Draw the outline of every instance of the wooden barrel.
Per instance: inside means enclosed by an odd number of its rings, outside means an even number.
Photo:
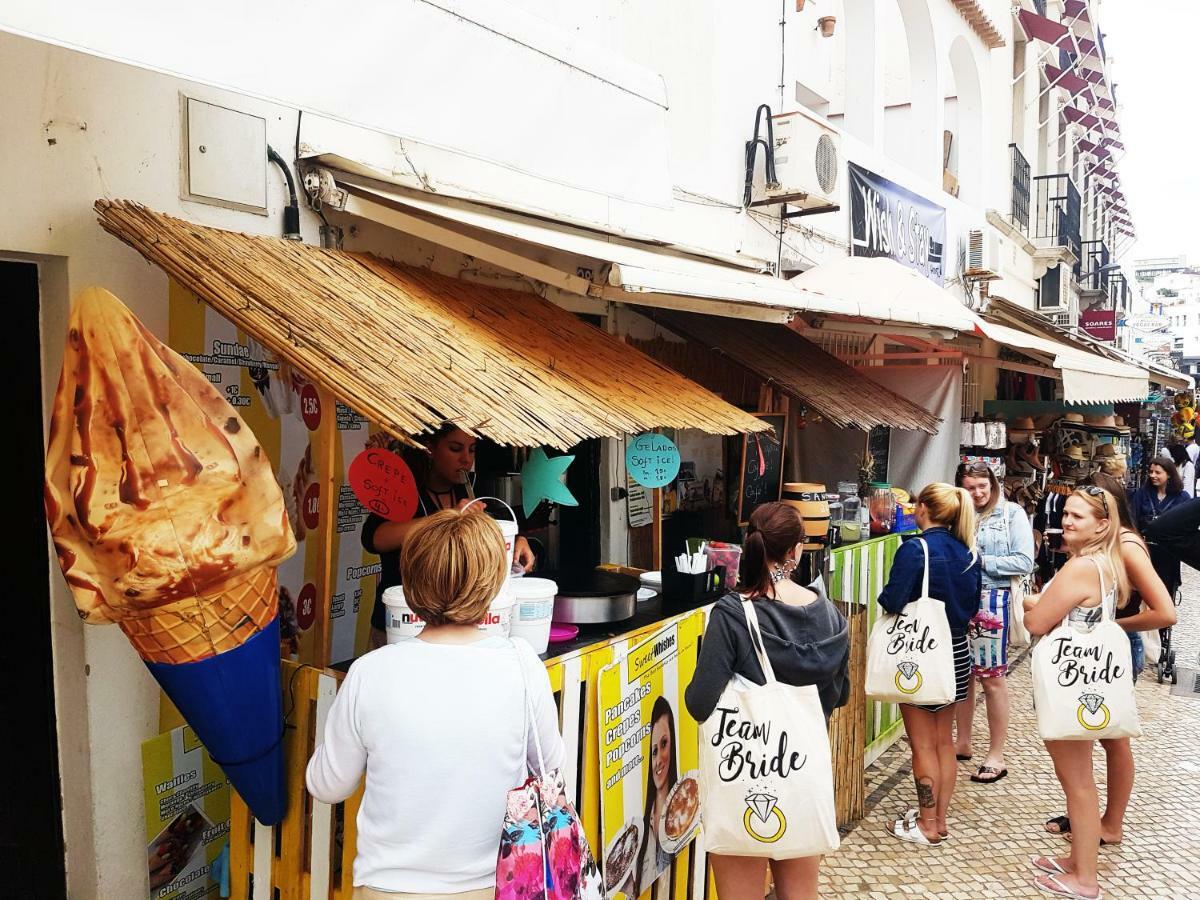
[[[830,512],[826,494],[826,485],[817,483],[785,483],[783,486],[782,501],[798,510],[803,521],[806,539],[804,550],[817,550],[827,545],[830,522]]]

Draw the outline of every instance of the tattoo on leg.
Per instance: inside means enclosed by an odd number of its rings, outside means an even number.
[[[927,776],[915,779],[917,793],[919,806],[922,808],[932,808],[936,805],[935,801],[933,779]]]

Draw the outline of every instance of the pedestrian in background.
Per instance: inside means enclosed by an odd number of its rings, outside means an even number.
[[[985,463],[971,463],[959,467],[958,484],[971,496],[976,518],[976,547],[982,570],[982,587],[979,610],[968,629],[972,663],[972,673],[965,702],[959,705],[956,714],[956,758],[963,761],[972,759],[972,734],[976,678],[983,687],[989,734],[989,750],[982,763],[971,777],[971,781],[988,784],[1001,780],[1008,774],[1004,759],[1011,704],[1007,678],[1009,637],[1013,580],[1029,575],[1034,571],[1034,540],[1029,518],[1021,507],[1006,500],[996,474]]]
[[[1025,626],[1033,637],[1047,634],[1066,620],[1075,628],[1090,629],[1102,621],[1106,604],[1120,605],[1130,592],[1119,549],[1120,526],[1116,498],[1100,487],[1090,486],[1072,492],[1065,502],[1063,514],[1063,543],[1070,557],[1040,595],[1026,598]],[[1102,825],[1092,764],[1093,740],[1053,740],[1045,742],[1066,797],[1067,813],[1073,837],[1070,856],[1061,858],[1038,856],[1030,861],[1042,873],[1035,878],[1035,886],[1042,892],[1072,900],[1097,900],[1102,894],[1096,877]]]
[[[925,569],[925,555],[918,543],[923,540],[928,548],[929,596],[944,603],[953,643],[956,691],[953,701],[935,706],[899,705],[912,750],[912,768],[919,807],[892,822],[888,833],[895,838],[924,846],[936,845],[949,836],[946,819],[957,777],[953,730],[956,705],[966,698],[971,671],[971,660],[966,628],[978,612],[982,587],[980,562],[975,550],[975,515],[972,500],[965,490],[940,482],[925,487],[917,497],[916,522],[923,534],[904,543],[897,552],[888,579],[877,601],[886,612],[896,614],[920,597]]]

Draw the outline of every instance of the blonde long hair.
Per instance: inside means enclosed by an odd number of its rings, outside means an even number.
[[[1078,551],[1077,555],[1096,557],[1107,563],[1109,570],[1115,579],[1118,593],[1117,605],[1124,607],[1130,595],[1130,585],[1120,552],[1120,542],[1121,524],[1119,517],[1119,507],[1113,494],[1103,488],[1094,485],[1083,489],[1076,489],[1072,495],[1085,501],[1092,509],[1097,519],[1108,521],[1109,526],[1103,534]]]
[[[946,483],[933,483],[926,486],[918,496],[918,502],[925,506],[933,523],[948,528],[955,537],[974,553],[976,548],[976,516],[972,499],[966,490]]]

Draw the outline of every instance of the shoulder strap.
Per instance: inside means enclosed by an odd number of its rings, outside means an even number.
[[[1115,619],[1115,600],[1116,587],[1115,582],[1111,593],[1106,584],[1104,570],[1104,566],[1096,556],[1092,555],[1088,557],[1093,561],[1097,569],[1100,582],[1102,615],[1106,618],[1111,619]]]
[[[760,629],[757,613],[752,600],[743,600],[742,604],[746,619],[751,641],[765,676],[766,684],[773,684],[777,680],[765,648]]]
[[[922,600],[930,596],[930,557],[928,545],[924,538],[918,538],[917,541],[922,547],[924,559],[922,591],[921,596]]]
[[[531,774],[541,777],[547,773],[540,738],[534,717],[533,708],[528,679],[520,649],[510,639],[509,644],[513,648],[523,686],[524,702],[524,713],[522,751],[528,761],[528,750],[531,732],[535,749],[538,766],[538,771]]]

